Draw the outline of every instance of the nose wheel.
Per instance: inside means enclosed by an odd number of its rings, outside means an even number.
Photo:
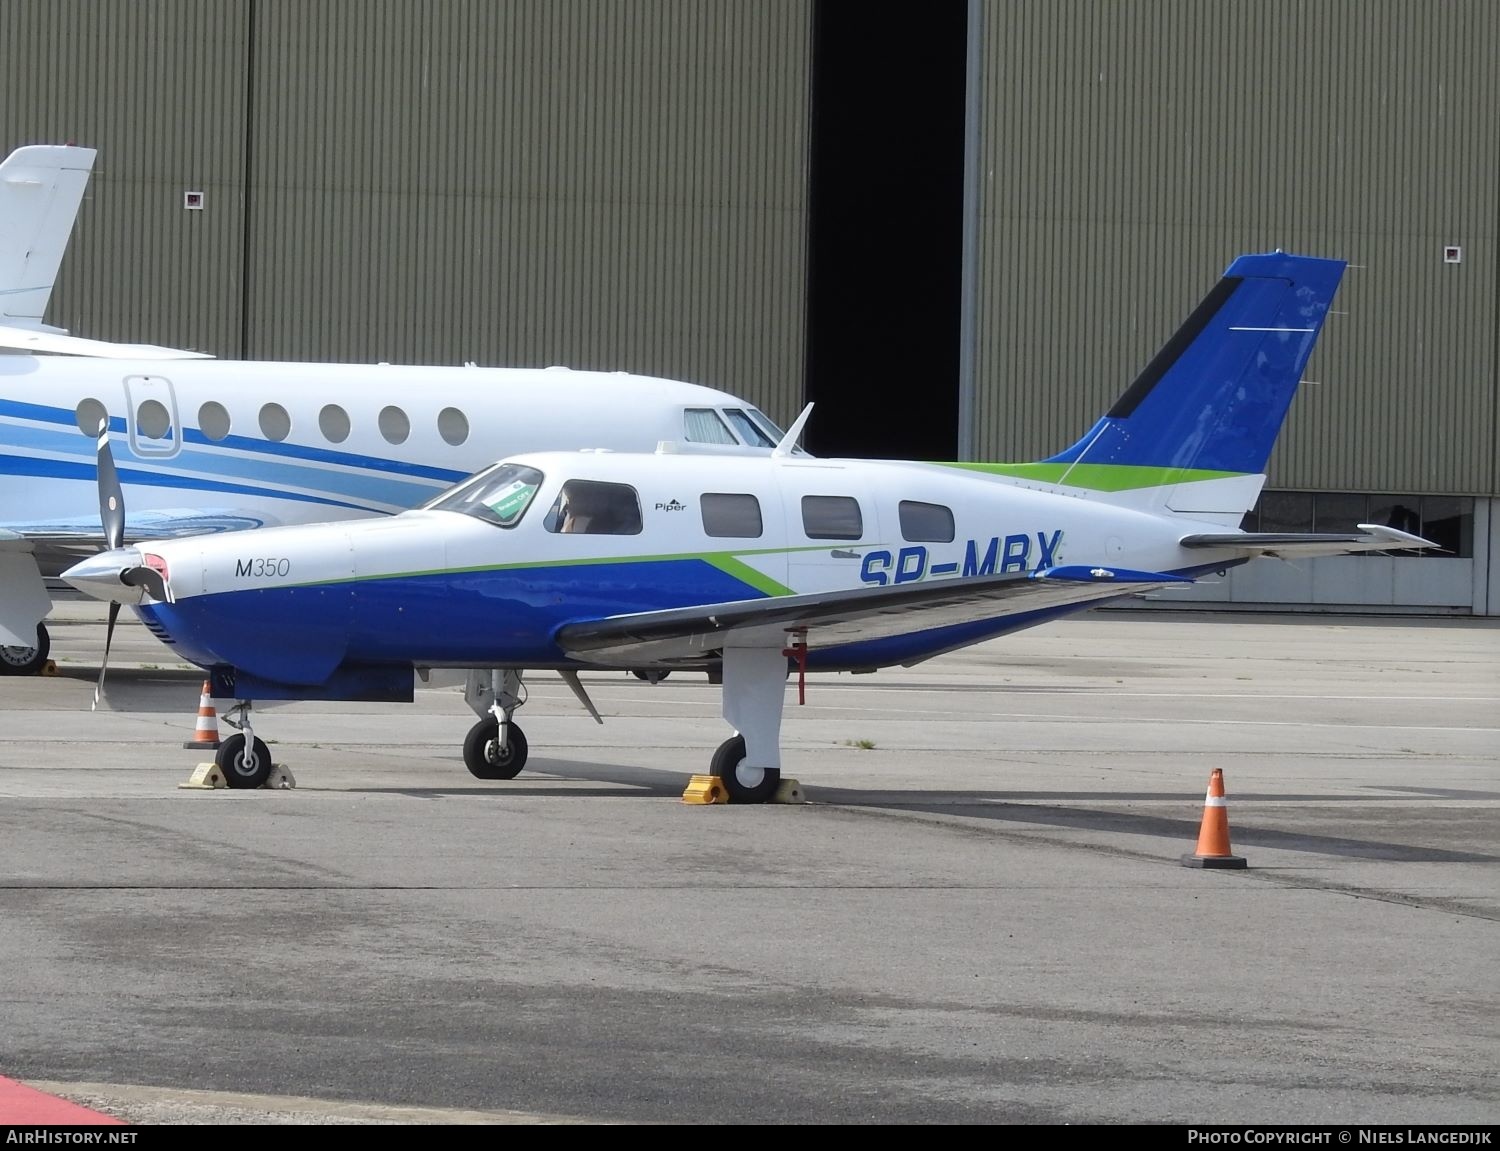
[[[235,734],[222,741],[215,754],[215,763],[222,773],[229,788],[257,788],[262,786],[269,777],[273,765],[267,745],[258,737],[247,738],[246,734]]]
[[[469,732],[464,743],[463,753],[465,765],[474,777],[486,780],[505,780],[514,778],[524,767],[528,752],[527,741],[521,729],[513,722],[507,724],[506,738],[502,747],[499,737],[499,723],[495,718],[481,719]]]

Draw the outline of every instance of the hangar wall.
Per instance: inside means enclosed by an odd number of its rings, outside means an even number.
[[[1500,7],[1477,2],[1437,5],[1411,0],[1267,4],[1251,0],[1217,3],[1010,0],[986,5],[977,416],[982,450],[994,459],[1047,455],[1074,441],[1127,384],[1238,253],[1276,248],[1347,259],[1349,268],[1272,462],[1268,487],[1494,495],[1497,487],[1497,216],[1500,212],[1500,72],[1494,66]],[[1449,245],[1462,248],[1461,263],[1444,262]]]
[[[1474,0],[1298,3],[1071,0],[993,0],[984,6],[980,247],[974,420],[980,457],[1009,460],[1045,457],[1073,442],[1114,399],[1239,253],[1277,248],[1346,259],[1350,265],[1268,470],[1267,491],[1247,526],[1273,530],[1346,530],[1357,521],[1409,522],[1447,549],[1438,554],[1328,558],[1297,565],[1260,561],[1159,601],[1254,607],[1500,614],[1500,303],[1496,279],[1500,256],[1500,73],[1494,66],[1500,8]]]
[[[70,141],[98,148],[100,157],[48,318],[85,336],[179,345],[244,358],[539,365],[635,371],[693,380],[745,395],[788,422],[802,399],[810,4],[803,0],[708,6],[692,0],[446,0],[441,4],[402,0],[169,0],[13,0],[0,7],[0,145]],[[184,209],[185,191],[203,192],[202,210]]]

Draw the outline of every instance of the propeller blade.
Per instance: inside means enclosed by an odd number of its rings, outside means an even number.
[[[96,710],[101,698],[113,634],[121,605],[118,601],[112,601],[109,606],[105,648],[91,710]]]
[[[122,547],[125,516],[122,490],[108,440],[108,416],[101,420],[97,444],[97,466],[100,512],[108,551]]]

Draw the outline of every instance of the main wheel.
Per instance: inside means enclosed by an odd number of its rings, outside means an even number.
[[[502,752],[498,745],[498,720],[491,718],[479,722],[469,732],[464,743],[463,753],[465,765],[473,776],[480,779],[491,780],[511,779],[520,773],[527,759],[528,747],[524,733],[515,722],[510,723],[506,745]]]
[[[670,670],[640,669],[634,669],[631,675],[640,680],[650,683],[656,683],[666,680],[670,674]]]
[[[257,736],[247,753],[245,734],[235,734],[222,741],[215,755],[215,763],[223,774],[228,787],[240,789],[261,787],[269,777],[273,764],[267,745]]]
[[[775,794],[782,778],[778,769],[757,768],[744,765],[746,747],[744,737],[737,734],[720,745],[712,757],[710,774],[719,778],[732,804],[767,803]]]
[[[0,646],[0,675],[30,675],[38,673],[46,663],[50,650],[50,635],[44,624],[38,623],[37,628],[37,642],[35,646]]]

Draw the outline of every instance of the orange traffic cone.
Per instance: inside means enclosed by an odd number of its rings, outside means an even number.
[[[1207,868],[1246,868],[1246,859],[1231,854],[1227,810],[1222,769],[1214,768],[1210,776],[1202,821],[1195,854],[1183,856],[1181,861],[1184,866]]]
[[[193,739],[183,744],[184,749],[217,749],[220,745],[216,713],[211,694],[211,686],[209,680],[204,680],[202,690]]]

